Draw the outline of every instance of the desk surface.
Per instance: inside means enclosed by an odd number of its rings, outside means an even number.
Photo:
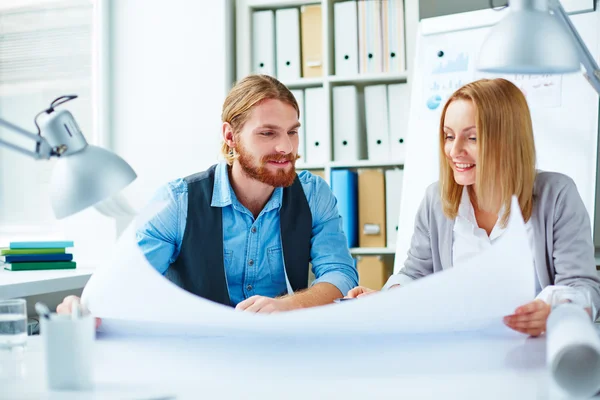
[[[70,270],[51,270],[29,271],[8,271],[0,268],[0,298],[17,298],[49,293],[83,288],[96,268],[94,267],[77,267],[76,269]]]
[[[545,339],[475,334],[455,334],[450,335],[398,337],[384,336],[336,338],[328,337],[267,338],[263,337],[221,338],[183,338],[113,337],[99,336],[94,348],[95,392],[48,392],[45,388],[44,352],[41,337],[30,337],[23,358],[20,379],[0,379],[3,389],[14,399],[183,399],[249,399],[365,398],[506,399],[545,399],[562,398],[550,379],[545,366]]]

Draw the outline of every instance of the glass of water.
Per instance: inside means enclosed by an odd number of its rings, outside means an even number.
[[[3,348],[11,348],[25,345],[27,338],[27,314],[26,299],[11,299],[9,300],[0,300],[0,350]]]

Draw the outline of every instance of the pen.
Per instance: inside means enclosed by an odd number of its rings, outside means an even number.
[[[75,299],[72,303],[71,313],[71,317],[72,319],[76,319],[80,318],[80,305],[79,300]]]
[[[39,302],[38,301],[35,305],[35,309],[38,314],[39,315],[44,318],[49,319],[50,317],[50,311],[48,307],[43,303]]]
[[[344,301],[351,300],[355,300],[355,298],[339,298],[334,300],[334,303],[340,303]]]

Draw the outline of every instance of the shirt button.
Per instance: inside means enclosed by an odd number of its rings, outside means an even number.
[[[251,231],[252,233],[256,233],[257,230],[256,227],[252,227]]]
[[[252,285],[247,285],[247,290],[250,291],[253,289]]]
[[[254,262],[251,258],[251,261],[250,259],[248,263],[251,267],[254,263]]]

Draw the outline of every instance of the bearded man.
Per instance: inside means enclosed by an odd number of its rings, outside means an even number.
[[[166,201],[168,205],[137,231],[137,242],[151,265],[159,272],[173,278],[182,288],[201,297],[248,312],[270,313],[328,304],[341,297],[358,284],[357,270],[349,251],[335,197],[325,180],[306,171],[296,174],[295,163],[298,158],[299,107],[292,93],[275,78],[264,75],[251,75],[236,83],[226,98],[222,110],[222,152],[225,160],[205,171],[170,182],[158,191],[153,201]],[[309,289],[308,284],[309,264],[316,278]],[[69,297],[59,308],[67,312],[73,298]]]

